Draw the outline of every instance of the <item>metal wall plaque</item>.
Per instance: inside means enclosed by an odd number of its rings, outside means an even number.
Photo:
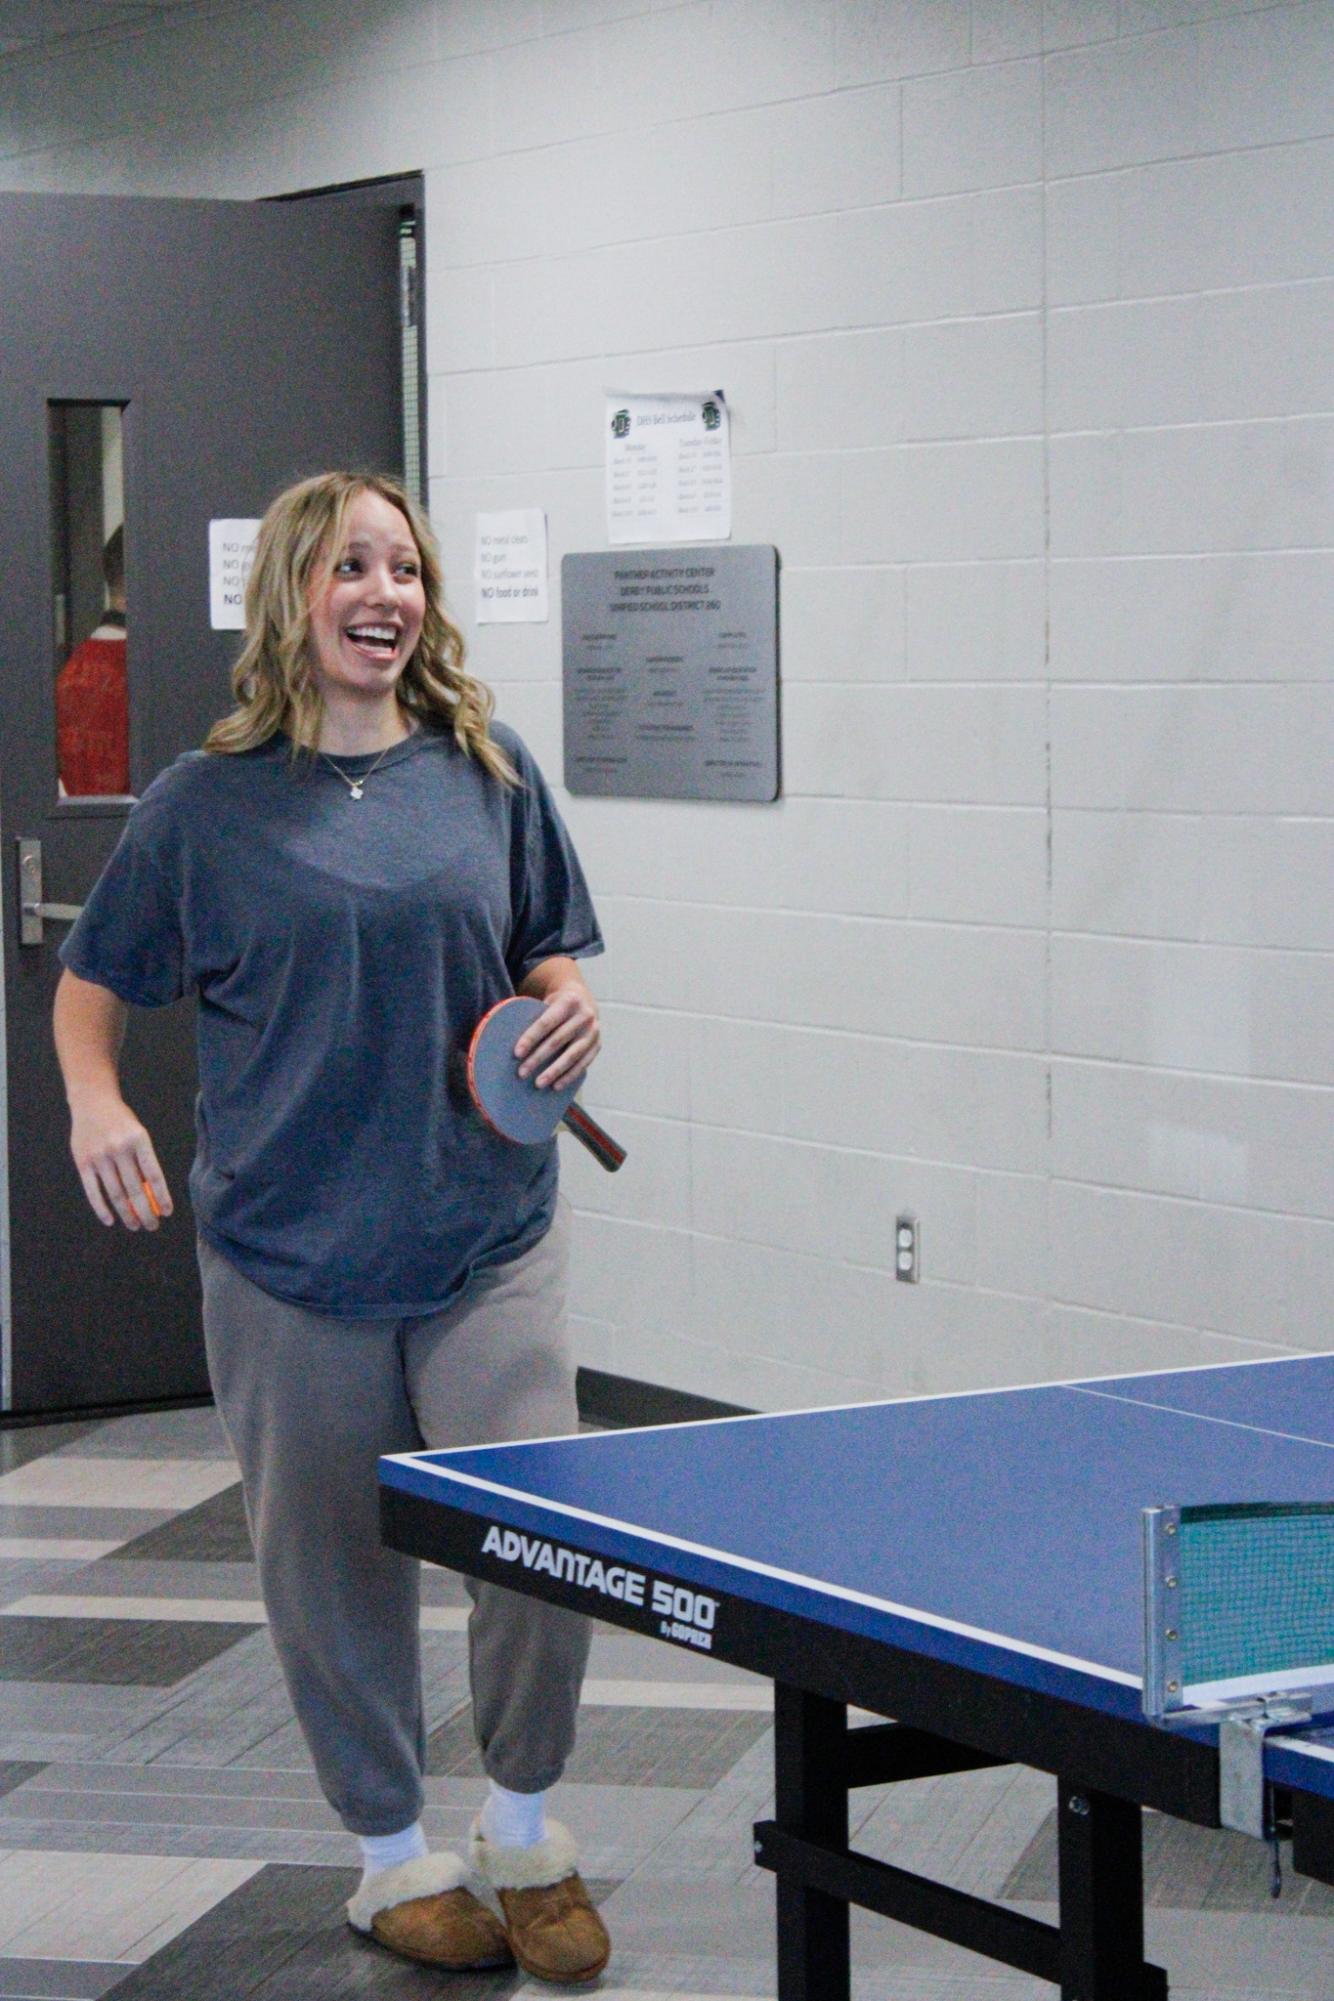
[[[575,794],[748,801],[772,801],[779,790],[779,742],[776,548],[709,545],[566,555],[562,564],[565,783]]]

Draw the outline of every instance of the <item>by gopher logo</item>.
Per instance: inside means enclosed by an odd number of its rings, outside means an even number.
[[[708,431],[715,431],[720,428],[722,420],[722,413],[720,403],[710,397],[701,404],[701,415],[704,427]]]
[[[619,440],[628,436],[631,426],[629,411],[623,408],[614,413],[611,423],[612,435]]]
[[[666,1579],[654,1578],[633,1567],[612,1563],[546,1540],[491,1524],[482,1542],[481,1553],[592,1591],[655,1615],[659,1637],[711,1651],[719,1601]]]

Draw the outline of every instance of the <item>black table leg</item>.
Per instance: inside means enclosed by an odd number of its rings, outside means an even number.
[[[1137,1805],[1084,1788],[1074,1781],[1058,1779],[1061,2001],[1166,2001],[1167,1985],[1162,1969],[1144,1964],[1141,1809]]]
[[[779,1683],[775,1687],[776,1823],[785,1831],[846,1852],[848,1840],[847,1710],[844,1704]],[[777,1989],[779,2001],[848,2001],[850,1986],[849,1914],[846,1900],[803,1887],[779,1872],[777,1882]]]

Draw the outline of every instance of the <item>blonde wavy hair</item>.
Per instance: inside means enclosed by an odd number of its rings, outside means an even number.
[[[442,566],[436,541],[423,511],[398,482],[377,474],[331,471],[303,480],[279,494],[263,517],[246,591],[246,642],[231,674],[236,708],[209,730],[204,750],[234,755],[263,745],[282,729],[290,737],[295,757],[315,754],[325,706],[310,658],[311,598],[331,573],[343,542],[346,515],[351,502],[362,493],[376,493],[405,516],[419,555],[426,609],[420,639],[397,684],[399,706],[420,722],[449,729],[460,748],[503,783],[517,783],[517,773],[488,729],[494,704],[490,689],[464,671],[465,640],[444,609]]]

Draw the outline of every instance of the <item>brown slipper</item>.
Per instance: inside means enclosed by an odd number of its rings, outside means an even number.
[[[567,1829],[552,1820],[545,1840],[529,1848],[503,1847],[487,1843],[474,1823],[469,1854],[479,1877],[495,1891],[503,1911],[508,1944],[518,1965],[533,1977],[557,1983],[581,1983],[595,1980],[609,1962],[609,1936],[577,1870],[577,1847]]]
[[[351,1926],[406,1959],[453,1970],[507,1966],[512,1957],[506,1934],[496,1916],[465,1886],[466,1866],[452,1853],[430,1855],[380,1872],[360,1887],[346,1907]]]

